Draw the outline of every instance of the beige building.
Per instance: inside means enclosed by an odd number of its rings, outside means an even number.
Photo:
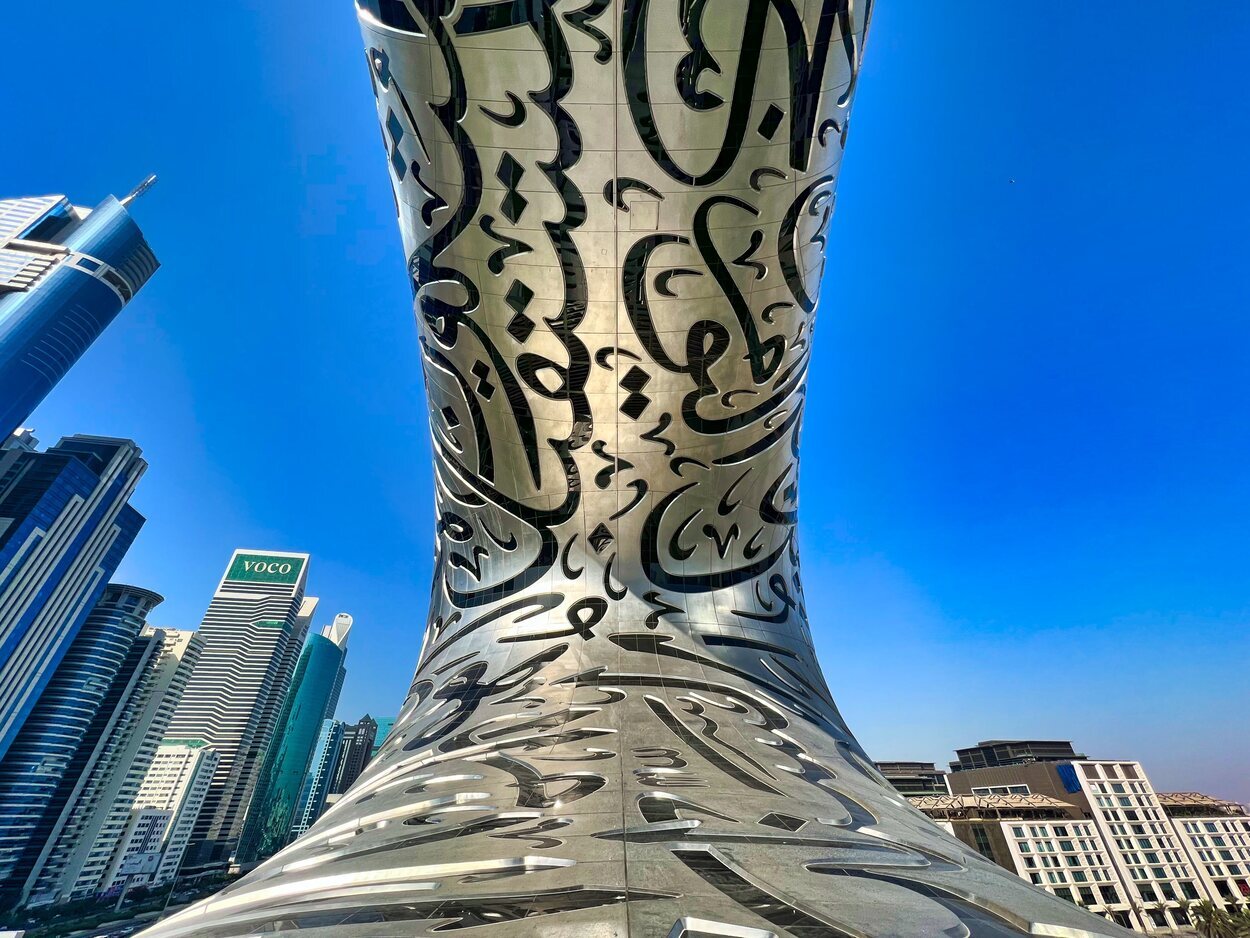
[[[1194,792],[1159,793],[1158,798],[1191,861],[1204,877],[1217,900],[1225,903],[1250,902],[1250,817],[1242,805]]]
[[[168,739],[158,748],[134,802],[132,817],[147,810],[163,811],[169,815],[161,833],[161,858],[155,870],[146,881],[156,886],[176,878],[219,761],[219,754],[199,741]],[[124,875],[120,863],[115,863],[105,882],[105,889],[112,889]],[[131,877],[129,885],[137,885],[142,881]]]
[[[1084,818],[1077,806],[1045,794],[963,794],[911,798],[912,803],[970,847],[1043,889],[1128,927],[1133,927],[1129,898],[1091,819]]]
[[[944,804],[941,798],[913,799],[918,806],[980,852],[1046,890],[1128,927],[1150,934],[1191,934],[1187,905],[1207,898],[1223,906],[1250,894],[1250,822],[1241,806],[1197,795],[1159,795],[1137,761],[1076,759],[1064,761],[1038,761],[952,771],[946,778],[955,799]]]

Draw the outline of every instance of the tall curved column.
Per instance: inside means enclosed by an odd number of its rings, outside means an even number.
[[[826,268],[825,244],[868,16],[867,0],[501,0],[362,0],[360,19],[413,288],[433,440],[438,528],[431,610],[415,678],[390,740],[353,789],[300,840],[227,890],[149,933],[219,938],[296,927],[309,936],[492,935],[844,938],[848,936],[1113,935],[1120,930],[1026,884],[944,834],[883,782],[839,715],[814,656],[804,609],[796,536],[799,437],[819,287],[836,306],[838,271]]]

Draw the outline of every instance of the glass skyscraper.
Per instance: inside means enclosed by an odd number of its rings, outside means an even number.
[[[346,671],[344,665],[347,641],[352,623],[351,615],[340,613],[321,633],[311,637],[303,650],[282,712],[275,729],[274,740],[266,757],[248,812],[234,861],[245,867],[272,856],[288,843],[300,799],[301,789],[316,746],[323,721],[333,715]]]
[[[46,452],[35,452],[35,442],[28,433],[10,437],[0,448],[0,760],[4,759],[145,519],[127,503],[147,465],[133,441],[85,436],[67,437]]]
[[[0,440],[13,433],[154,273],[159,263],[127,209],[131,200],[151,183],[152,177],[122,201],[110,196],[92,210],[72,205],[66,197],[58,195],[0,201]]]
[[[308,769],[301,787],[291,833],[292,840],[303,834],[320,816],[325,809],[327,797],[342,750],[344,722],[327,718],[322,724]]]
[[[121,700],[120,712],[111,730],[93,741],[99,756],[62,812],[62,820],[26,883],[27,905],[85,898],[101,890],[103,877],[123,845],[123,836],[131,821],[135,799],[203,647],[203,640],[193,631],[144,627],[139,642],[154,642],[158,648],[130,694]],[[124,605],[135,605],[132,615],[160,600],[151,591],[111,586],[109,590],[126,589]]]
[[[134,691],[161,644],[154,638],[139,639],[148,612],[161,599],[156,594],[131,587],[110,585],[92,610],[4,758],[0,760],[0,908],[23,899],[27,879],[46,856],[58,830],[70,819],[62,813],[103,753],[105,741],[119,721],[127,716]]]
[[[378,723],[367,713],[358,723],[344,726],[343,744],[332,784],[329,790],[330,794],[343,794],[353,785],[371,759],[377,737]]]
[[[377,727],[373,746],[370,753],[369,760],[371,761],[378,753],[382,747],[390,733],[396,721],[396,717],[380,717],[376,719]]]

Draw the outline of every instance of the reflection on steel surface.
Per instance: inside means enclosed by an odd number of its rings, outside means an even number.
[[[868,16],[867,0],[501,0],[362,0],[360,19],[415,297],[436,467],[437,565],[424,646],[408,698],[384,749],[355,785],[303,838],[217,897],[172,918],[149,934],[214,938],[295,929],[322,936],[426,935],[475,928],[488,935],[643,936],[1084,936],[1120,934],[1120,929],[1034,888],[945,835],[888,788],[842,721],[814,658],[797,567],[797,454],[818,289],[837,307],[840,270],[825,245]]]

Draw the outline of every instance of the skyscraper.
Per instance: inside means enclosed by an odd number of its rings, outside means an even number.
[[[291,832],[292,839],[302,835],[320,816],[324,810],[342,748],[344,722],[332,719],[325,719],[321,726],[307,772],[301,786]]]
[[[287,844],[299,802],[300,794],[324,720],[333,714],[344,679],[347,640],[352,626],[352,616],[341,612],[321,633],[310,637],[301,654],[250,804],[235,858],[237,863],[246,867],[271,856]]]
[[[370,760],[378,754],[390,733],[394,725],[396,717],[380,717],[375,719],[377,727],[373,746],[371,750],[369,758]]]
[[[67,437],[46,452],[36,452],[31,435],[13,436],[0,449],[0,759],[3,759],[145,519],[127,503],[147,466],[133,441],[86,436]]]
[[[0,440],[13,433],[154,273],[159,263],[127,210],[131,200],[155,180],[153,176],[123,200],[110,197],[91,210],[73,205],[62,195],[0,200]]]
[[[198,632],[206,644],[168,729],[168,736],[209,746],[217,753],[218,763],[194,832],[186,863],[195,869],[224,866],[235,849],[247,808],[286,693],[317,601],[304,595],[309,554],[236,550],[215,592]]]
[[[111,731],[96,743],[102,752],[83,787],[61,812],[67,823],[46,846],[43,861],[28,877],[29,904],[87,898],[102,888],[102,879],[121,848],[136,796],[205,643],[194,631],[145,627],[140,637],[156,642],[158,647],[133,694],[122,703],[122,717]],[[147,594],[149,603],[158,597]],[[143,603],[143,594],[134,597]]]
[[[345,725],[343,732],[343,744],[329,793],[334,794],[342,794],[352,786],[370,760],[377,736],[378,723],[366,713],[356,724]]]
[[[160,862],[150,881],[155,885],[173,880],[180,869],[211,786],[219,760],[218,754],[199,740],[183,740],[168,738],[158,747],[127,815],[126,828],[134,828],[135,816],[151,809],[168,812],[168,820],[162,833]],[[99,888],[102,892],[111,889],[119,876],[123,857],[114,852],[110,865],[101,875]]]
[[[70,817],[66,810],[86,784],[111,732],[128,714],[130,699],[158,645],[153,639],[138,640],[146,614],[161,598],[145,590],[110,584],[93,608],[0,765],[0,908],[25,899],[27,883]]]

